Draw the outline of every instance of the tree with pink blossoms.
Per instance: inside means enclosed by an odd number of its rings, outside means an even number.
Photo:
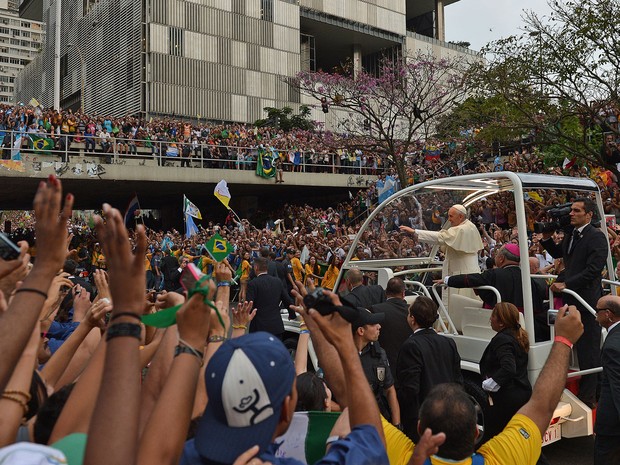
[[[302,72],[288,81],[291,86],[327,105],[332,119],[335,124],[335,141],[341,148],[371,150],[380,155],[396,168],[401,186],[407,186],[405,154],[418,151],[426,139],[432,136],[438,118],[445,114],[466,98],[471,82],[469,78],[470,63],[464,58],[438,58],[421,52],[415,55],[391,60],[383,59],[376,74],[361,70],[354,72],[329,73],[323,72]]]

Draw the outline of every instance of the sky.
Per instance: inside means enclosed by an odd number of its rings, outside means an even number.
[[[444,8],[445,20],[446,41],[464,41],[472,43],[470,48],[477,51],[489,42],[506,36],[520,34],[524,24],[522,17],[523,10],[532,10],[540,16],[546,15],[551,11],[546,0],[461,0]]]

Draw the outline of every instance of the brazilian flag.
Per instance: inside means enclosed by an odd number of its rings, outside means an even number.
[[[29,135],[31,142],[31,148],[34,149],[35,153],[51,155],[51,152],[54,148],[54,141],[49,138],[38,136],[33,134]]]
[[[267,179],[275,177],[276,173],[274,162],[274,155],[263,150],[259,150],[258,155],[257,166],[256,171],[256,175]]]
[[[223,237],[216,233],[205,245],[209,254],[210,254],[215,261],[220,262],[224,260],[233,250],[233,248]]]

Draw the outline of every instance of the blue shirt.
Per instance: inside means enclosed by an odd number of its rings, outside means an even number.
[[[313,465],[389,465],[389,460],[384,446],[376,429],[370,425],[361,425],[353,428],[351,432],[344,438],[334,442],[325,456]],[[296,459],[276,456],[279,444],[272,443],[258,456],[261,460],[269,462],[273,465],[306,465]],[[194,445],[194,438],[186,442],[179,465],[200,465],[204,464]]]

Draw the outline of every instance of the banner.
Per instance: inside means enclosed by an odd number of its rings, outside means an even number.
[[[263,150],[259,150],[257,162],[256,175],[267,179],[275,177],[276,173],[274,162],[274,158],[272,154],[268,153]]]
[[[215,261],[220,262],[224,260],[233,250],[233,248],[223,237],[216,233],[205,245],[209,254],[210,254]]]
[[[230,199],[231,201],[231,195],[228,188],[226,180],[221,180],[216,186],[214,192],[215,197],[218,198],[227,209],[230,209],[229,204]]]
[[[396,180],[390,176],[386,176],[386,181],[378,180],[376,184],[378,196],[379,203],[381,203],[395,193],[396,189]]]
[[[30,147],[37,153],[42,154],[51,155],[51,151],[55,148],[54,140],[52,139],[32,134],[28,136],[30,139]]]
[[[200,220],[202,219],[202,216],[200,211],[196,205],[194,204],[184,195],[184,214],[187,215],[191,216]]]
[[[191,237],[199,232],[198,228],[194,222],[192,216],[191,216],[187,214],[185,216],[185,220],[186,228],[185,235],[186,239]]]
[[[124,219],[124,223],[127,228],[133,229],[135,226],[135,218],[141,215],[140,207],[138,199],[137,194],[134,193],[133,197],[131,199],[125,212]]]

